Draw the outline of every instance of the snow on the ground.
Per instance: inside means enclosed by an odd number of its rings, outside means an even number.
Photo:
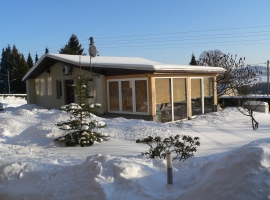
[[[69,117],[58,110],[48,110],[34,105],[26,104],[25,100],[9,97],[1,100],[5,106],[5,110],[0,112],[0,199],[131,199],[214,199],[270,199],[270,114],[256,113],[256,118],[259,122],[259,130],[253,131],[247,117],[245,117],[234,108],[227,108],[220,112],[197,116],[195,119],[172,123],[164,124],[139,120],[129,120],[122,118],[109,119],[99,118],[100,121],[104,121],[108,126],[101,131],[111,136],[109,141],[89,147],[66,147],[52,140],[63,133],[54,124],[58,121],[63,121]],[[152,159],[142,156],[141,152],[148,150],[148,146],[144,144],[137,144],[134,140],[144,138],[150,135],[166,137],[177,134],[183,134],[200,137],[201,145],[194,157],[180,163],[173,162],[173,185],[167,185],[166,160]]]

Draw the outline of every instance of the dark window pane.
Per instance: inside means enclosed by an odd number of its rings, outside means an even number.
[[[195,115],[202,114],[202,107],[201,90],[201,79],[191,79],[191,95],[192,111],[192,115]]]
[[[121,81],[122,99],[122,111],[126,111],[133,112],[133,107],[132,90],[132,81]]]
[[[119,93],[118,82],[109,82],[109,96],[110,106],[110,110],[115,111],[119,111]]]
[[[178,120],[182,119],[187,118],[187,105],[186,88],[186,79],[184,78],[174,78],[173,81],[173,91],[174,109],[174,120]]]
[[[214,112],[213,111],[214,106],[213,89],[213,78],[211,77],[209,78],[204,78],[204,113]]]
[[[156,109],[157,113],[160,112],[161,112],[161,122],[167,122],[172,121],[172,113],[171,94],[171,87],[170,78],[157,78],[155,79],[156,93]]]
[[[148,112],[148,107],[147,90],[147,81],[145,80],[136,80],[135,83],[135,87],[136,103],[136,112]]]

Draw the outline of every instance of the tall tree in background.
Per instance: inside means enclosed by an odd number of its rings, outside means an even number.
[[[198,63],[201,65],[209,66],[222,67],[227,70],[225,73],[218,76],[217,80],[218,88],[217,86],[218,96],[220,96],[226,93],[226,94],[230,96],[235,100],[237,107],[238,111],[244,115],[250,117],[251,122],[253,130],[257,129],[259,124],[255,119],[253,111],[257,108],[256,107],[262,103],[256,100],[256,96],[261,80],[262,79],[258,77],[263,73],[256,68],[252,69],[250,65],[245,65],[245,58],[241,58],[237,59],[237,55],[223,54],[220,50],[210,51],[204,52],[200,55]]]
[[[207,66],[222,67],[223,67],[223,62],[224,60],[222,59],[225,54],[223,53],[219,50],[211,50],[207,51],[204,51],[200,54],[198,62],[199,65]],[[222,66],[220,66],[221,64]]]
[[[38,59],[38,54],[36,52],[35,59],[35,64],[37,62],[39,58]]]
[[[45,50],[45,54],[50,52],[49,51],[49,50],[46,46]]]
[[[29,69],[29,67],[23,55],[24,54],[19,54],[18,63],[16,68],[14,68],[13,77],[14,78],[13,83],[13,92],[17,94],[25,94],[26,92],[26,86],[25,82],[22,82],[22,79],[25,74],[26,74]]]
[[[0,66],[0,92],[6,94],[8,94],[9,90],[8,89],[8,75],[10,66],[10,62],[11,50],[10,46],[8,44],[8,47],[4,49],[4,47],[2,50]]]
[[[65,47],[61,48],[59,51],[60,54],[64,54],[77,55],[85,55],[85,53],[83,53],[84,49],[81,44],[80,44],[78,39],[76,35],[74,34],[73,33],[69,40],[67,44],[66,43]]]
[[[14,45],[12,49],[11,49],[9,45],[8,47],[2,50],[2,54],[0,66],[1,66],[1,80],[0,84],[1,93],[9,93],[9,85],[10,87],[10,93],[16,94],[22,93],[26,93],[26,84],[21,81],[23,77],[27,72],[29,68],[25,59],[23,55],[19,53],[19,52],[15,45]]]
[[[191,60],[189,64],[190,65],[198,65],[198,64],[195,57],[193,53],[192,52]]]
[[[29,68],[32,68],[34,64],[33,65],[33,60],[31,56],[30,51],[27,58],[27,63]]]
[[[234,92],[236,89],[242,85],[239,83],[243,83],[247,81],[246,79],[248,79],[248,81],[253,82],[254,80],[258,80],[256,77],[262,73],[258,70],[254,70],[249,67],[251,66],[246,66],[244,62],[245,62],[245,58],[237,58],[237,55],[234,56],[230,54],[225,54],[223,53],[219,50],[213,50],[215,51],[209,50],[211,51],[204,51],[200,56],[198,61],[198,65],[218,67],[221,67],[227,70],[224,74],[220,74],[217,78],[217,82],[218,88],[217,86],[218,98],[226,93]],[[241,71],[241,73],[247,75],[245,76],[239,76],[239,71]]]
[[[250,118],[253,130],[254,130],[258,129],[259,125],[259,123],[255,118],[254,112],[258,106],[260,106],[263,102],[259,101],[257,96],[258,92],[258,87],[261,83],[261,80],[256,78],[251,78],[249,77],[254,77],[256,74],[256,70],[258,69],[252,70],[246,70],[246,68],[243,68],[239,69],[235,72],[238,78],[234,83],[234,88],[238,89],[237,90],[237,94],[231,95],[237,106],[238,111],[244,115]]]

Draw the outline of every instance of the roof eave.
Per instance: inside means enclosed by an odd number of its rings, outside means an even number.
[[[165,69],[167,70],[162,69],[158,69],[153,71],[155,72],[153,73],[172,73],[187,74],[187,73],[192,74],[219,74],[225,73],[225,69],[224,71],[216,70],[217,71],[213,70],[209,71],[205,70],[187,70],[181,69],[177,70],[173,69]]]

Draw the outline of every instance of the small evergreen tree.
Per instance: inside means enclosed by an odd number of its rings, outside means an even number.
[[[78,39],[76,35],[74,34],[73,33],[69,40],[67,44],[66,43],[65,47],[60,49],[59,52],[61,54],[80,55],[85,55],[85,53],[83,53],[84,49],[81,44],[80,44]]]
[[[35,59],[35,64],[37,62],[39,58],[38,59],[38,54],[36,52]]]
[[[60,127],[60,129],[65,131],[66,133],[65,135],[60,137],[55,140],[58,141],[64,141],[66,146],[75,146],[79,145],[82,147],[86,146],[90,146],[94,144],[94,142],[102,142],[108,138],[108,136],[104,134],[94,131],[94,129],[106,127],[105,123],[97,121],[93,119],[93,113],[95,113],[97,109],[102,106],[99,104],[93,104],[89,105],[85,103],[87,97],[89,93],[89,89],[87,85],[88,78],[84,77],[86,75],[80,75],[75,78],[76,83],[70,87],[74,87],[74,92],[76,96],[78,104],[72,103],[64,106],[60,109],[70,114],[70,119],[66,121],[55,124]]]
[[[45,50],[45,54],[50,52],[49,51],[49,50],[46,46]]]
[[[32,68],[34,64],[33,65],[33,60],[31,56],[30,51],[27,58],[27,63],[29,68]]]
[[[193,53],[192,52],[191,60],[189,64],[190,65],[198,65],[198,64],[195,57]]]

